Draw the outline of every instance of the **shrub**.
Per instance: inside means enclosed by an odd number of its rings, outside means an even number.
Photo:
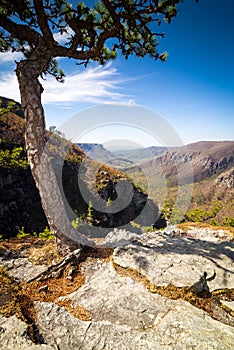
[[[45,238],[50,240],[55,238],[54,237],[54,236],[48,227],[47,227],[43,230],[45,231],[40,232],[38,235],[39,238]]]
[[[22,147],[15,147],[12,151],[8,150],[0,150],[0,166],[6,166],[14,168],[26,168],[30,165],[29,164],[26,159],[24,152],[25,154],[25,152]]]
[[[230,227],[234,227],[234,218],[226,217],[225,218],[223,224],[226,226]]]
[[[17,236],[18,240],[19,239],[30,236],[30,233],[26,233],[25,230],[25,228],[23,227],[18,231]]]

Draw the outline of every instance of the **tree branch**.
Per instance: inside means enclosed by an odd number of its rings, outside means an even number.
[[[39,25],[41,30],[44,37],[47,41],[48,45],[50,43],[53,45],[55,41],[53,37],[52,31],[51,33],[46,17],[46,15],[44,9],[43,4],[41,0],[34,0],[34,4]]]
[[[65,57],[82,60],[93,59],[99,57],[107,39],[114,38],[116,35],[116,29],[111,29],[111,30],[100,33],[99,38],[95,46],[95,47],[89,49],[85,51],[81,50],[83,51],[74,50],[74,47],[72,43],[70,48],[63,47],[65,46],[58,45],[55,47],[53,53],[54,53],[54,57]]]
[[[11,34],[12,37],[25,41],[26,41],[31,45],[32,45],[36,46],[41,36],[38,32],[25,25],[19,24],[14,22],[5,16],[0,14],[0,19],[1,27],[2,27]]]

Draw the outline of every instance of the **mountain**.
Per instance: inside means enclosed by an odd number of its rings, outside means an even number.
[[[174,147],[169,149],[160,155],[152,159],[124,170],[133,180],[135,183],[143,188],[151,188],[151,198],[160,205],[163,205],[162,199],[166,192],[167,199],[172,200],[174,203],[178,194],[178,181],[186,193],[189,185],[193,187],[191,201],[187,217],[188,220],[213,222],[223,223],[234,218],[234,141],[202,141],[182,147]]]
[[[166,150],[166,147],[155,146],[151,146],[151,147],[142,148],[134,149],[127,149],[115,151],[112,152],[115,157],[118,158],[124,158],[132,162],[133,163],[145,161],[145,160],[150,159],[162,153]]]
[[[132,166],[136,163],[143,162],[149,159],[151,159],[158,155],[162,154],[166,149],[166,147],[151,146],[146,148],[132,149],[115,150],[111,152],[105,148],[102,144],[94,143],[77,143],[77,147],[78,146],[85,152],[87,156],[94,160],[104,163],[112,167],[119,169],[124,169]]]
[[[123,156],[119,156],[107,150],[102,144],[94,143],[77,143],[77,147],[78,145],[86,154],[86,155],[92,159],[118,169],[128,167],[132,165],[133,165],[133,161],[124,158],[124,154]]]
[[[105,163],[109,160],[111,160],[116,157],[112,154],[112,153],[105,149],[103,145],[102,144],[94,143],[77,143],[77,146],[81,148],[86,154],[86,156],[87,156],[94,160],[101,162],[105,162]]]

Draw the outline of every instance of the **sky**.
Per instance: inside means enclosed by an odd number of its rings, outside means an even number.
[[[126,61],[120,54],[117,59],[102,67],[91,63],[86,69],[71,60],[59,59],[59,64],[66,74],[65,83],[61,84],[51,77],[42,82],[44,89],[42,101],[45,110],[46,122],[47,127],[54,125],[62,131],[66,129],[66,137],[79,142],[87,142],[104,143],[115,140],[120,140],[124,145],[126,140],[142,146],[188,143],[204,140],[234,140],[234,23],[233,19],[234,7],[234,0],[201,0],[198,4],[193,0],[185,0],[180,6],[179,14],[173,19],[171,24],[162,27],[166,34],[164,39],[160,40],[159,50],[168,51],[169,56],[166,62],[155,61],[147,57],[140,59],[132,56]],[[19,91],[14,71],[15,67],[14,60],[20,59],[19,54],[0,53],[0,95],[20,101]],[[73,120],[76,115],[75,126],[71,138],[67,128],[73,129],[69,120]],[[80,133],[79,124],[84,119],[91,119],[90,123],[83,125]],[[173,135],[170,141],[162,135],[166,130]],[[107,108],[111,116],[109,121],[103,117]],[[155,125],[167,125],[167,129],[163,131]],[[123,110],[121,106],[125,106],[125,117],[119,117]],[[92,116],[97,112],[96,119]]]

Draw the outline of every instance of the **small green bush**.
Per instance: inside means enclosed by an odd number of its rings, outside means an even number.
[[[39,238],[41,238],[50,239],[48,240],[54,239],[54,236],[48,227],[47,227],[43,230],[45,231],[40,232],[38,235]]]
[[[23,227],[18,231],[17,236],[18,240],[19,239],[30,236],[30,233],[26,233],[25,230],[25,228]]]
[[[130,222],[130,223],[133,228],[141,229],[141,225],[133,221]]]
[[[225,218],[223,224],[228,227],[234,227],[234,218],[226,217]]]

